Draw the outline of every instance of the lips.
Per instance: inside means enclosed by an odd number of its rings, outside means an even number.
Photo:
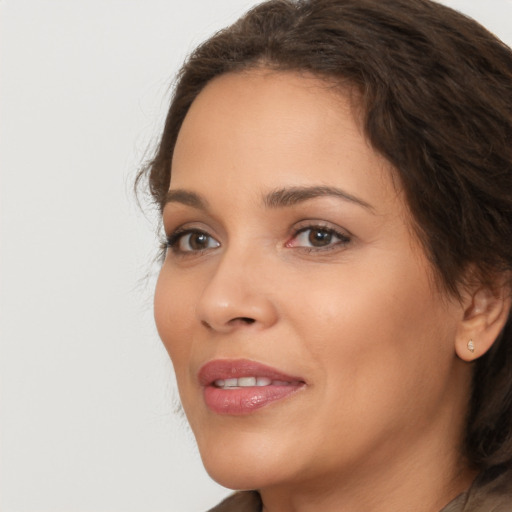
[[[207,406],[211,411],[218,414],[239,415],[249,414],[256,410],[288,397],[305,386],[305,382],[302,378],[285,374],[271,367],[249,360],[215,360],[204,365],[200,370],[198,375],[199,381],[204,390],[204,399]]]

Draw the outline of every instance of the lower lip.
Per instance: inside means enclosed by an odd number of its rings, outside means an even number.
[[[212,411],[218,414],[235,415],[245,415],[291,395],[303,387],[303,384],[292,384],[290,385],[273,385],[257,387],[249,387],[228,389],[224,389],[209,385],[204,388],[204,397],[207,407]]]

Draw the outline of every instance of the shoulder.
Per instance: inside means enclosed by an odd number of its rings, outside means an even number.
[[[215,507],[209,510],[208,512],[261,512],[262,508],[262,503],[258,492],[254,491],[243,491],[241,492],[237,492],[227,498]]]

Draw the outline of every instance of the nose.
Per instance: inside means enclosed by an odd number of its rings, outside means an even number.
[[[198,301],[196,309],[198,319],[207,329],[222,333],[228,333],[237,329],[249,327],[260,329],[271,327],[277,322],[278,316],[275,301],[274,287],[269,272],[262,271],[265,267],[260,258],[254,256],[250,257],[226,253],[218,262],[211,276]]]

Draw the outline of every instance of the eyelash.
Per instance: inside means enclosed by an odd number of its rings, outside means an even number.
[[[308,252],[320,252],[338,249],[345,246],[351,242],[351,237],[347,234],[328,226],[315,224],[313,225],[310,224],[299,228],[295,230],[290,241],[285,244],[286,247],[293,248]],[[331,237],[335,237],[339,240],[333,244],[329,239],[328,245],[322,246],[307,246],[293,245],[293,241],[297,239],[301,234],[314,231],[322,233]]]
[[[350,236],[330,227],[322,225],[310,225],[312,224],[298,228],[294,231],[290,240],[285,243],[285,247],[292,248],[308,252],[320,252],[332,250],[345,246],[352,241]],[[197,229],[179,228],[168,236],[164,245],[165,250],[171,250],[176,256],[183,256],[200,255],[212,249],[219,247],[220,243],[215,240],[209,233],[203,230]],[[324,246],[308,246],[294,245],[293,242],[300,235],[309,231],[311,232],[316,231],[328,236],[335,237],[339,240],[334,243],[329,243]],[[209,243],[213,240],[217,245],[200,249],[183,250],[179,248],[180,242],[187,236],[194,234],[207,237]]]
[[[220,247],[220,243],[216,241],[213,237],[204,230],[187,228],[179,228],[168,236],[166,238],[165,249],[171,249],[174,254],[181,256],[201,254],[211,249],[216,247],[207,247],[203,249],[191,250],[183,250],[179,248],[179,244],[186,236],[191,235],[203,235],[208,238],[209,241],[214,240]]]

